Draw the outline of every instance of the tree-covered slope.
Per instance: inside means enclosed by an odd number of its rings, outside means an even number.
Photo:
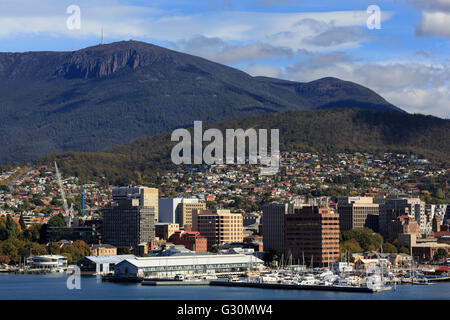
[[[395,152],[412,153],[432,159],[444,167],[447,166],[450,153],[450,121],[429,116],[415,115],[389,111],[378,111],[359,109],[336,109],[301,111],[291,111],[280,113],[254,116],[243,119],[227,121],[215,124],[210,127],[222,129],[255,128],[280,129],[280,151],[327,152]],[[50,163],[56,159],[64,174],[93,179],[105,177],[105,181],[115,184],[142,183],[152,180],[157,173],[174,168],[170,158],[172,147],[177,143],[170,141],[171,131],[153,136],[139,138],[132,142],[98,153],[89,153],[71,152],[49,155],[40,159],[38,163]]]

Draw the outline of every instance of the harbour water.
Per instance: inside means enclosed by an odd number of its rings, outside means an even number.
[[[74,299],[93,300],[184,300],[450,300],[450,281],[426,286],[408,285],[398,285],[395,290],[376,293],[342,292],[324,291],[286,290],[232,287],[194,286],[161,287],[145,286],[139,283],[123,283],[103,282],[100,277],[92,276],[81,276],[81,289],[68,290],[66,283],[68,278],[63,274],[44,274],[40,275],[20,274],[0,274],[0,300],[15,300],[19,299],[36,300],[43,300],[47,299],[56,300],[70,300]]]

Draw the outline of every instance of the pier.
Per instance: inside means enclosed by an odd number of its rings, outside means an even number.
[[[334,291],[357,292],[364,292],[371,293],[383,291],[387,291],[391,290],[391,287],[385,287],[377,289],[373,288],[364,287],[342,286],[336,286],[314,285],[298,285],[292,284],[270,283],[263,283],[241,282],[210,281],[210,286],[226,286],[243,287],[247,287],[269,289],[278,289],[301,290],[311,290]]]
[[[207,280],[180,280],[160,281],[148,280],[144,280],[141,285],[154,286],[205,286],[210,285],[211,281]]]

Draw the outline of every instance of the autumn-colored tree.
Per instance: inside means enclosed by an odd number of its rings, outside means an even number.
[[[9,257],[5,255],[1,255],[3,256],[0,256],[0,264],[4,264],[8,265],[10,262],[11,261]]]
[[[0,255],[3,255],[8,256],[12,263],[19,263],[21,259],[20,250],[23,246],[23,242],[19,240],[16,238],[12,238],[5,240],[0,243]]]
[[[361,253],[363,250],[360,245],[356,239],[351,239],[344,242],[340,245],[340,252],[343,253],[347,251],[348,252],[351,254],[354,253]]]
[[[71,244],[67,246],[63,247],[61,251],[63,255],[67,257],[69,263],[73,263],[84,257],[89,255],[90,253],[90,248],[84,241],[78,240],[76,241],[75,241]]]
[[[47,250],[48,254],[61,254],[61,249],[58,243],[54,242],[50,242],[47,246]]]

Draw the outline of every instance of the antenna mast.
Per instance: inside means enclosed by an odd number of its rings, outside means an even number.
[[[55,160],[55,164],[56,174],[60,190],[61,195],[63,202],[63,207],[66,214],[66,223],[70,228],[72,224],[72,214],[69,209],[68,206],[66,199],[65,194],[62,183],[61,176],[56,162]]]

